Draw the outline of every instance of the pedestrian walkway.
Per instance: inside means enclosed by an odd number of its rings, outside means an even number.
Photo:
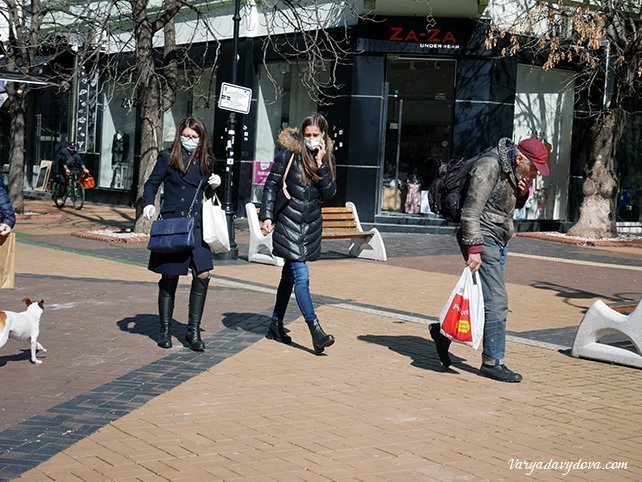
[[[507,363],[526,377],[521,384],[501,384],[478,376],[479,353],[461,345],[453,346],[453,366],[447,371],[440,366],[425,325],[435,319],[464,265],[450,236],[384,234],[391,261],[380,263],[346,258],[336,243],[327,243],[321,260],[311,264],[312,291],[323,326],[338,339],[324,356],[314,356],[307,330],[293,300],[286,321],[295,342],[289,347],[264,338],[280,269],[246,262],[216,263],[204,320],[207,351],[199,355],[183,347],[189,286],[186,278],[178,287],[174,347],[168,351],[156,348],[156,275],[147,271],[145,246],[113,244],[67,236],[70,230],[109,225],[117,227],[132,218],[131,211],[89,205],[80,218],[72,216],[60,221],[32,219],[19,224],[16,289],[0,291],[0,307],[17,310],[24,295],[46,299],[40,341],[48,350],[40,367],[29,364],[25,345],[12,340],[0,350],[0,380],[0,479],[38,480],[517,480],[531,476],[541,480],[642,480],[639,426],[642,421],[642,380],[637,369],[571,358],[565,351],[583,314],[594,300],[640,299],[642,250],[583,248],[530,239],[515,239],[507,270],[511,311]],[[245,231],[236,232],[242,258],[247,252]]]

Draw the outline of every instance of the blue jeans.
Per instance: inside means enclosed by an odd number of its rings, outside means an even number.
[[[508,313],[508,298],[505,283],[504,269],[508,252],[508,245],[502,246],[490,237],[484,237],[483,248],[481,255],[482,264],[479,270],[482,285],[485,313],[485,318],[482,359],[483,363],[490,364],[502,364],[504,361],[506,341],[506,321]],[[462,253],[467,257],[465,247],[462,245]]]
[[[309,272],[305,262],[286,260],[282,270],[280,283],[277,290],[276,301],[272,318],[275,320],[283,321],[293,288],[298,306],[306,322],[309,323],[317,319],[312,302],[309,287]]]

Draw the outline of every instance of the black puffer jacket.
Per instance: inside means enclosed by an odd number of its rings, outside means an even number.
[[[270,219],[277,224],[273,236],[273,254],[292,261],[312,261],[319,257],[321,249],[322,221],[320,204],[324,200],[333,197],[336,192],[336,182],[332,180],[327,165],[322,165],[317,171],[321,178],[318,182],[312,181],[306,186],[301,182],[303,170],[301,163],[300,149],[295,128],[282,131],[277,139],[285,149],[277,154],[264,187],[260,215],[260,220]],[[286,181],[287,189],[292,198],[274,220],[274,211],[276,196],[282,188],[283,176],[290,157],[295,154]]]

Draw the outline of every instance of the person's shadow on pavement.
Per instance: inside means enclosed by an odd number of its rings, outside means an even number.
[[[120,330],[128,333],[146,336],[155,342],[158,342],[159,330],[159,318],[157,314],[139,314],[116,321]],[[170,325],[170,334],[172,338],[176,339],[185,346],[188,345],[184,342],[187,331],[187,325],[180,323],[173,319]]]
[[[398,336],[378,335],[361,335],[357,337],[359,340],[384,346],[402,355],[410,357],[412,360],[411,365],[418,368],[454,374],[459,374],[453,367],[472,373],[478,373],[478,371],[464,363],[465,360],[450,353],[450,357],[453,364],[450,368],[446,368],[440,363],[434,342],[428,339],[417,336],[405,335]]]
[[[258,313],[243,313],[234,312],[223,314],[222,324],[227,328],[234,330],[243,330],[254,334],[263,336],[267,333],[271,318],[270,316]],[[302,350],[316,355],[313,349],[307,347],[299,344],[293,340],[288,346]],[[285,323],[287,323],[297,318],[296,317],[286,315]],[[289,332],[286,325],[285,331]]]

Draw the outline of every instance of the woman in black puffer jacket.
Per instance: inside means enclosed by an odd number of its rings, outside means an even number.
[[[317,355],[334,343],[334,336],[324,333],[315,314],[309,290],[309,273],[306,262],[319,258],[321,247],[322,224],[320,203],[336,194],[335,174],[332,142],[328,135],[329,126],[325,118],[317,114],[304,119],[299,129],[286,129],[279,134],[278,141],[284,148],[276,157],[264,187],[260,216],[263,223],[263,230],[268,233],[273,231],[273,253],[285,259],[285,263],[277,292],[275,306],[267,337],[286,344],[291,343],[291,339],[284,331],[283,320],[293,288],[297,302],[311,333],[314,348]],[[283,190],[284,177],[286,190]]]

